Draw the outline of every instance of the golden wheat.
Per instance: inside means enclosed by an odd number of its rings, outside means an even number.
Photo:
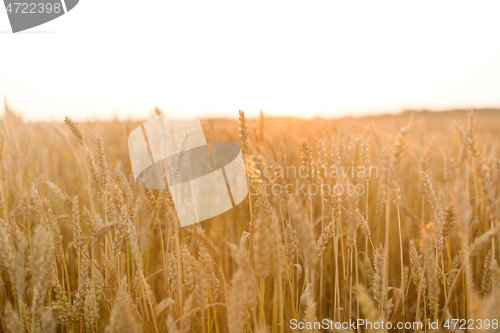
[[[79,124],[68,116],[60,124],[26,123],[9,115],[0,126],[0,332],[107,332],[205,332],[297,332],[291,322],[309,323],[304,331],[317,332],[323,319],[345,322],[361,319],[394,324],[440,320],[439,332],[461,331],[443,326],[446,321],[500,319],[500,270],[498,266],[500,226],[500,162],[497,147],[500,116],[488,113],[422,114],[324,121],[266,118],[262,110],[255,120],[240,110],[233,120],[213,119],[201,123],[211,140],[239,142],[248,173],[249,197],[230,211],[194,226],[180,227],[170,189],[143,189],[134,183],[127,148],[127,132],[141,123],[113,120],[104,125],[91,123]],[[177,143],[178,153],[171,172],[176,179],[185,169],[189,131]],[[384,328],[359,327],[358,332],[389,332]],[[485,332],[498,330],[491,325]],[[27,143],[25,153],[19,146]],[[164,114],[156,107],[155,115]]]

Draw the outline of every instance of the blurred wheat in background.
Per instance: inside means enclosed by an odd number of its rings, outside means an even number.
[[[291,322],[311,323],[304,331],[317,332],[324,330],[313,323],[324,319],[340,322],[363,319],[373,322],[408,323],[465,319],[468,325],[437,329],[442,332],[464,332],[471,321],[483,320],[483,325],[474,332],[497,332],[493,319],[500,319],[500,271],[498,260],[500,165],[498,150],[500,115],[492,112],[415,113],[355,119],[301,121],[289,118],[264,118],[263,113],[250,120],[242,110],[232,120],[208,119],[202,120],[207,140],[238,142],[245,156],[251,195],[233,210],[196,225],[180,228],[169,190],[143,190],[133,182],[126,137],[140,123],[114,120],[106,123],[77,123],[68,117],[59,123],[26,123],[7,107],[1,127],[0,163],[0,296],[1,330],[8,333],[63,332],[294,332]],[[345,185],[362,185],[362,195],[330,190]],[[305,171],[302,177],[283,172],[292,166]],[[267,185],[283,189],[292,184],[294,191],[267,192]],[[374,170],[378,172],[329,172],[333,167],[339,170]],[[382,332],[387,330],[362,327],[357,331]],[[399,331],[415,332],[420,330],[411,328]]]

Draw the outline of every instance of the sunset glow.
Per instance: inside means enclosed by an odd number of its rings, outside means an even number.
[[[327,117],[401,111],[407,108],[443,109],[500,106],[500,3],[496,1],[465,4],[457,2],[421,2],[414,4],[395,2],[338,3],[328,2],[313,4],[298,3],[272,4],[265,2],[252,4],[218,3],[168,3],[148,1],[137,2],[101,1],[102,12],[95,13],[90,1],[81,1],[78,10],[26,33],[13,35],[6,32],[9,28],[5,11],[0,13],[0,95],[7,96],[9,103],[29,119],[59,119],[66,114],[77,118],[144,117],[156,104],[166,112],[193,112],[205,117],[234,115],[238,107],[247,110],[251,117],[263,108],[268,116]],[[114,12],[112,23],[107,17]]]

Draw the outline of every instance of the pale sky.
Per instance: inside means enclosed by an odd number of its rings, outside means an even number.
[[[154,104],[168,113],[196,112],[203,116],[236,116],[239,107],[256,116],[261,107],[267,115],[290,115],[308,118],[317,116],[328,117],[373,113],[396,112],[409,108],[445,109],[459,107],[500,107],[500,1],[393,1],[297,1],[277,2],[205,1],[201,2],[153,0],[128,1],[120,0],[80,0],[79,4],[64,16],[24,33],[11,34],[6,12],[0,7],[0,97],[7,96],[10,104],[28,119],[61,120],[66,114],[78,119],[104,119],[112,116],[142,118],[150,116]]]

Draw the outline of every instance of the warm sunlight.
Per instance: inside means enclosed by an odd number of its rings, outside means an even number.
[[[6,0],[0,7],[0,332],[13,333],[390,333],[500,333],[500,0],[490,1],[256,1],[75,0]]]
[[[500,106],[500,3],[496,1],[468,4],[453,2],[420,2],[416,4],[393,2],[360,3],[340,2],[271,4],[266,2],[249,4],[223,3],[182,3],[103,1],[99,12],[89,0],[80,2],[78,9],[59,19],[21,34],[10,35],[6,13],[0,10],[0,47],[2,59],[0,63],[0,95],[7,96],[10,104],[28,119],[59,119],[66,114],[77,118],[140,117],[157,105],[167,112],[196,112],[203,116],[229,116],[242,107],[252,116],[262,108],[269,115],[291,115],[308,118],[316,116],[329,117],[350,114],[397,112],[407,108],[445,109],[449,108],[491,107]]]

